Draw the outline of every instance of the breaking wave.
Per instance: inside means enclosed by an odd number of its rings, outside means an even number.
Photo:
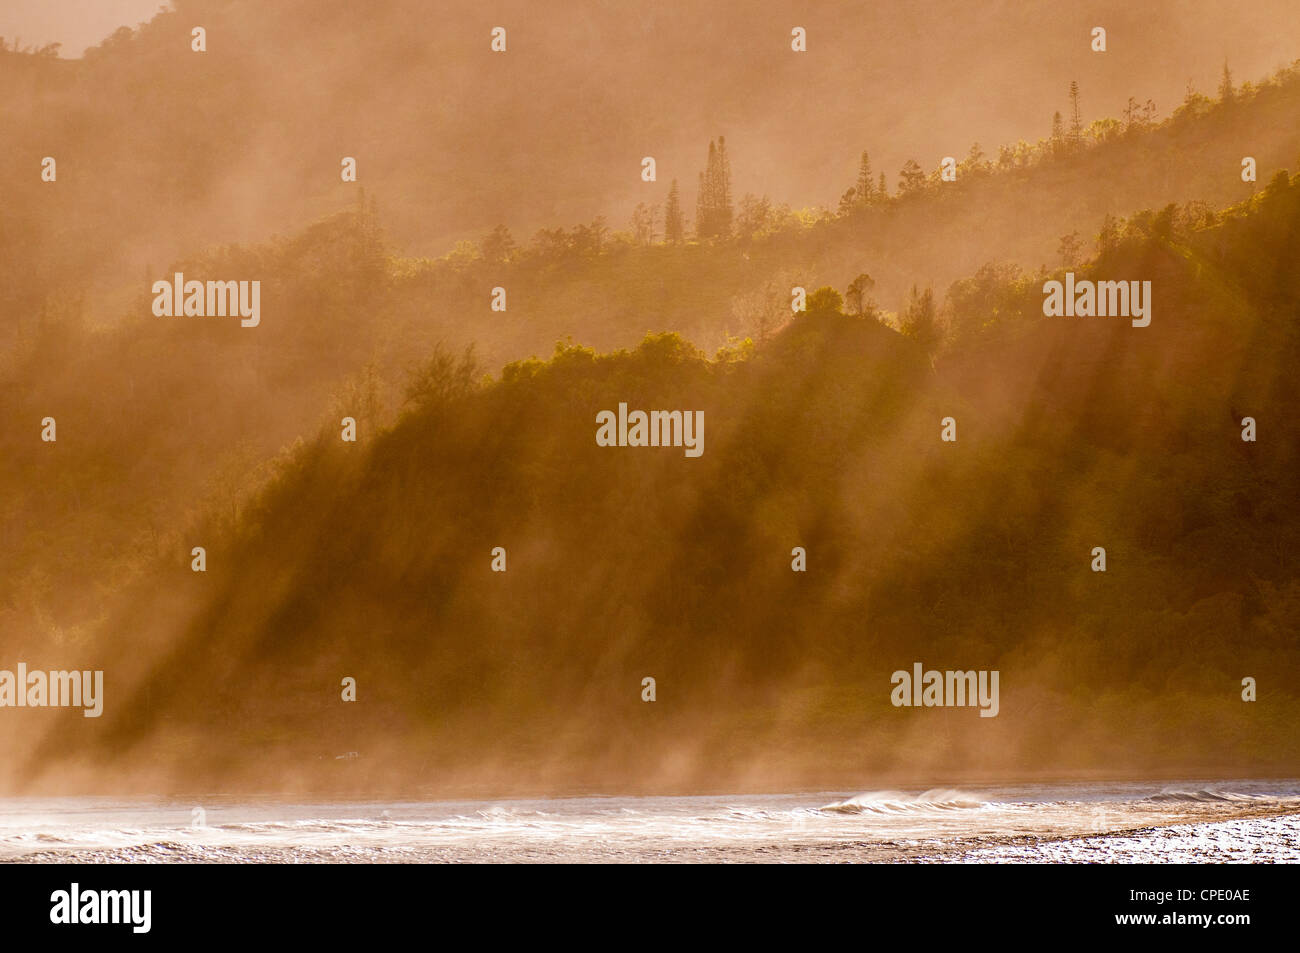
[[[866,792],[840,802],[822,806],[820,811],[849,814],[904,814],[971,809],[977,809],[987,806],[986,802],[969,793],[953,789],[932,789],[915,796],[895,791]]]
[[[1168,790],[1144,798],[1145,801],[1157,803],[1204,803],[1246,801],[1251,801],[1261,799],[1261,795],[1217,791],[1207,789],[1192,791]]]

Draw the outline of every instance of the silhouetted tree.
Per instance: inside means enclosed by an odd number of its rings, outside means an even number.
[[[579,225],[574,227],[570,239],[570,247],[580,255],[589,256],[597,256],[602,252],[609,229],[603,216],[597,216],[590,225]]]
[[[562,257],[570,248],[569,237],[564,228],[560,227],[552,229],[540,228],[533,238],[533,247],[538,255],[545,258],[555,258]]]
[[[653,245],[657,236],[656,225],[658,217],[658,206],[644,203],[638,203],[631,217],[630,228],[634,241],[640,245]]]
[[[975,142],[971,147],[965,160],[960,164],[960,168],[964,173],[977,174],[989,171],[989,162],[979,143]]]
[[[843,298],[837,290],[829,286],[823,286],[812,292],[807,298],[807,311],[811,314],[842,314]]]
[[[1154,102],[1149,99],[1143,104],[1138,104],[1135,98],[1130,97],[1124,112],[1125,132],[1138,131],[1148,126],[1154,121],[1156,110]]]
[[[717,178],[718,210],[721,236],[726,238],[730,233],[733,216],[731,170],[724,137],[719,135],[718,142],[718,165]]]
[[[1115,249],[1119,243],[1119,229],[1117,220],[1112,214],[1107,213],[1104,219],[1099,233],[1097,237],[1097,247],[1099,255],[1103,255]]]
[[[1071,152],[1081,148],[1083,140],[1083,126],[1081,116],[1079,100],[1079,87],[1077,81],[1071,81],[1069,94],[1070,98],[1071,118],[1069,138]]]
[[[733,216],[731,193],[731,175],[724,137],[719,137],[716,143],[710,142],[706,169],[700,174],[697,201],[696,233],[701,240],[725,239],[730,236]]]
[[[1079,262],[1082,251],[1082,245],[1078,232],[1074,231],[1069,234],[1062,236],[1057,250],[1063,266],[1071,266]]]
[[[680,244],[684,239],[684,226],[677,180],[673,178],[666,202],[664,216],[664,233],[665,241],[671,244]]]
[[[925,180],[925,174],[915,159],[908,159],[900,171],[898,191],[900,195],[911,193],[921,188]]]
[[[734,235],[741,240],[751,240],[770,231],[775,223],[776,216],[772,208],[771,201],[767,196],[759,197],[747,193],[740,202],[735,219]]]
[[[900,331],[906,336],[913,339],[928,354],[932,354],[937,348],[941,336],[937,321],[933,293],[930,288],[919,294],[915,284],[912,288],[909,301],[900,319]]]
[[[874,303],[870,298],[870,292],[875,288],[875,281],[866,273],[861,273],[849,284],[846,294],[846,299],[850,314],[866,316],[874,311]]]
[[[1225,58],[1221,82],[1219,88],[1219,99],[1225,104],[1233,102],[1235,98],[1235,94],[1232,81],[1232,76]]]
[[[1065,143],[1065,138],[1063,118],[1060,112],[1056,111],[1053,116],[1050,140],[1050,145],[1052,153],[1058,155],[1064,151]]]
[[[482,257],[487,261],[493,263],[501,263],[510,260],[516,249],[516,245],[507,227],[499,224],[481,241],[481,249]]]
[[[864,150],[861,154],[857,179],[853,190],[856,205],[863,207],[870,205],[873,199],[874,186],[872,170],[868,152]]]

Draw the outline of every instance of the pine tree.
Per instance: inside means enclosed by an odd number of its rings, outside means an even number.
[[[673,178],[666,202],[664,217],[664,233],[665,241],[670,244],[680,244],[684,238],[684,226],[680,202],[679,190],[677,180]]]
[[[882,171],[880,174],[878,188],[876,194],[879,199],[883,200],[888,198],[888,194],[886,174]]]
[[[1235,94],[1232,82],[1232,76],[1226,60],[1225,59],[1221,83],[1219,89],[1219,96],[1222,103],[1231,103],[1235,98]]]
[[[717,184],[716,193],[718,238],[730,238],[734,213],[732,199],[731,170],[724,137],[719,136],[718,141],[717,168]]]
[[[1071,148],[1076,149],[1081,145],[1083,137],[1083,129],[1079,104],[1079,89],[1077,81],[1072,81],[1070,85],[1071,118],[1070,135]]]
[[[700,174],[697,202],[697,216],[696,231],[699,238],[703,240],[729,238],[732,229],[733,211],[731,196],[731,173],[725,145],[725,138],[719,137],[716,145],[711,140],[705,172]]]
[[[874,197],[874,186],[871,165],[867,151],[862,151],[860,159],[860,164],[855,189],[855,203],[859,206],[870,205]]]
[[[697,197],[696,232],[699,239],[704,240],[714,237],[716,228],[714,210],[716,204],[715,193],[715,182],[717,155],[715,143],[711,140],[709,146],[705,171],[700,173]]]

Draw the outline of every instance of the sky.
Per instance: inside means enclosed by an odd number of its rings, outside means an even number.
[[[286,196],[314,195],[299,167],[336,167],[341,154],[363,157],[365,184],[385,207],[385,220],[412,252],[441,255],[458,239],[477,237],[500,222],[525,238],[537,229],[604,216],[621,227],[638,201],[662,202],[670,181],[680,180],[689,216],[693,211],[695,180],[712,137],[726,135],[736,198],[750,192],[798,207],[835,204],[854,179],[863,149],[893,189],[903,162],[914,157],[929,171],[947,154],[961,159],[976,141],[992,157],[1000,144],[1047,137],[1054,110],[1067,111],[1069,84],[1079,82],[1083,121],[1122,115],[1127,99],[1153,100],[1159,117],[1167,116],[1192,88],[1212,94],[1228,61],[1238,82],[1256,80],[1300,55],[1300,0],[1260,0],[1246,5],[1217,0],[979,0],[838,0],[663,0],[643,6],[614,0],[496,0],[488,5],[458,0],[372,0],[364,4],[262,0],[231,4],[208,16],[213,65],[237,56],[248,102],[226,119],[264,130],[257,144],[228,159],[233,186],[223,202],[244,217],[211,240],[253,240],[320,213],[323,204],[285,210]],[[120,27],[148,20],[164,0],[0,0],[0,34],[32,46],[61,41],[64,56],[76,56]],[[511,28],[510,56],[490,59],[486,31],[499,22]],[[657,158],[659,183],[648,189],[640,182],[640,160],[647,154]],[[1109,30],[1105,56],[1091,51],[1090,30],[1099,23]],[[790,27],[807,28],[808,53],[790,52]],[[296,180],[282,183],[271,172],[292,167]],[[215,92],[203,105],[209,115],[221,104]]]
[[[121,26],[149,20],[163,4],[165,0],[5,0],[0,6],[0,35],[12,40],[17,39],[25,46],[43,46],[54,41],[62,44],[61,56],[78,57],[89,47],[97,44]]]

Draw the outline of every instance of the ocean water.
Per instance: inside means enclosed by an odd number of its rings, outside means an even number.
[[[963,787],[959,789],[674,797],[582,797],[500,801],[293,801],[275,798],[215,798],[191,800],[80,798],[0,799],[0,862],[349,862],[1215,862],[1300,862],[1300,781],[1203,781],[1176,783],[1111,783]]]

